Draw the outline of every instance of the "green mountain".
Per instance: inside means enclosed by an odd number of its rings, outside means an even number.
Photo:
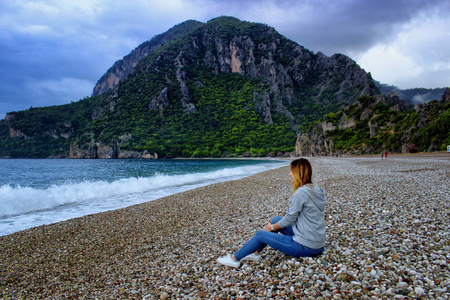
[[[67,105],[37,108],[7,114],[5,120],[0,121],[0,157],[132,158],[147,157],[225,157],[241,155],[265,156],[271,153],[289,153],[294,151],[297,134],[306,131],[310,124],[328,114],[352,104],[362,95],[375,95],[379,93],[370,75],[349,58],[339,53],[329,57],[320,52],[316,54],[279,34],[276,30],[266,25],[242,21],[231,17],[219,17],[208,22],[186,21],[142,44],[121,60],[115,63],[98,82],[91,97]]]

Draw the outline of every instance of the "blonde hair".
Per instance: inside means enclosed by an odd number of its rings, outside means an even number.
[[[308,160],[303,158],[298,159],[294,160],[290,163],[290,170],[292,174],[292,176],[294,180],[292,183],[293,188],[293,192],[294,192],[299,188],[306,184],[312,183],[312,169],[310,164]]]

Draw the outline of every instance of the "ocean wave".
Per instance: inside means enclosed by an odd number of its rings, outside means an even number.
[[[240,178],[280,166],[282,164],[264,164],[225,168],[217,171],[179,175],[173,175],[157,174],[151,177],[129,178],[112,181],[83,181],[75,183],[52,185],[44,189],[21,186],[4,185],[0,187],[0,217],[16,216],[18,215],[59,208],[65,206],[85,206],[97,207],[95,212],[127,206],[152,200],[208,184]],[[98,208],[104,206],[104,209]]]

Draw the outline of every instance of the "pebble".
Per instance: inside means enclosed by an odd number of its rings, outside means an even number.
[[[238,270],[216,264],[217,257],[234,252],[273,216],[282,215],[288,206],[291,192],[288,176],[289,168],[285,167],[261,173],[238,180],[215,184],[123,209],[83,217],[23,231],[0,238],[0,290],[4,299],[37,298],[133,299],[409,299],[450,299],[450,273],[450,189],[450,155],[446,154],[394,155],[382,161],[378,156],[334,157],[310,157],[313,168],[313,180],[326,190],[328,198],[326,213],[327,241],[325,252],[317,258],[292,258],[270,248],[263,250],[261,262],[245,262]]]

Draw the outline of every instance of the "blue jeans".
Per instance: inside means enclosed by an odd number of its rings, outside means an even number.
[[[293,240],[294,233],[292,227],[289,226],[276,232],[270,232],[262,230],[257,231],[255,235],[235,253],[235,259],[238,261],[250,254],[256,251],[260,252],[268,245],[275,249],[280,251],[290,256],[298,258],[299,257],[313,257],[323,253],[324,247],[317,249],[313,249],[302,245]],[[276,216],[271,220],[271,224],[274,224],[283,218]]]

